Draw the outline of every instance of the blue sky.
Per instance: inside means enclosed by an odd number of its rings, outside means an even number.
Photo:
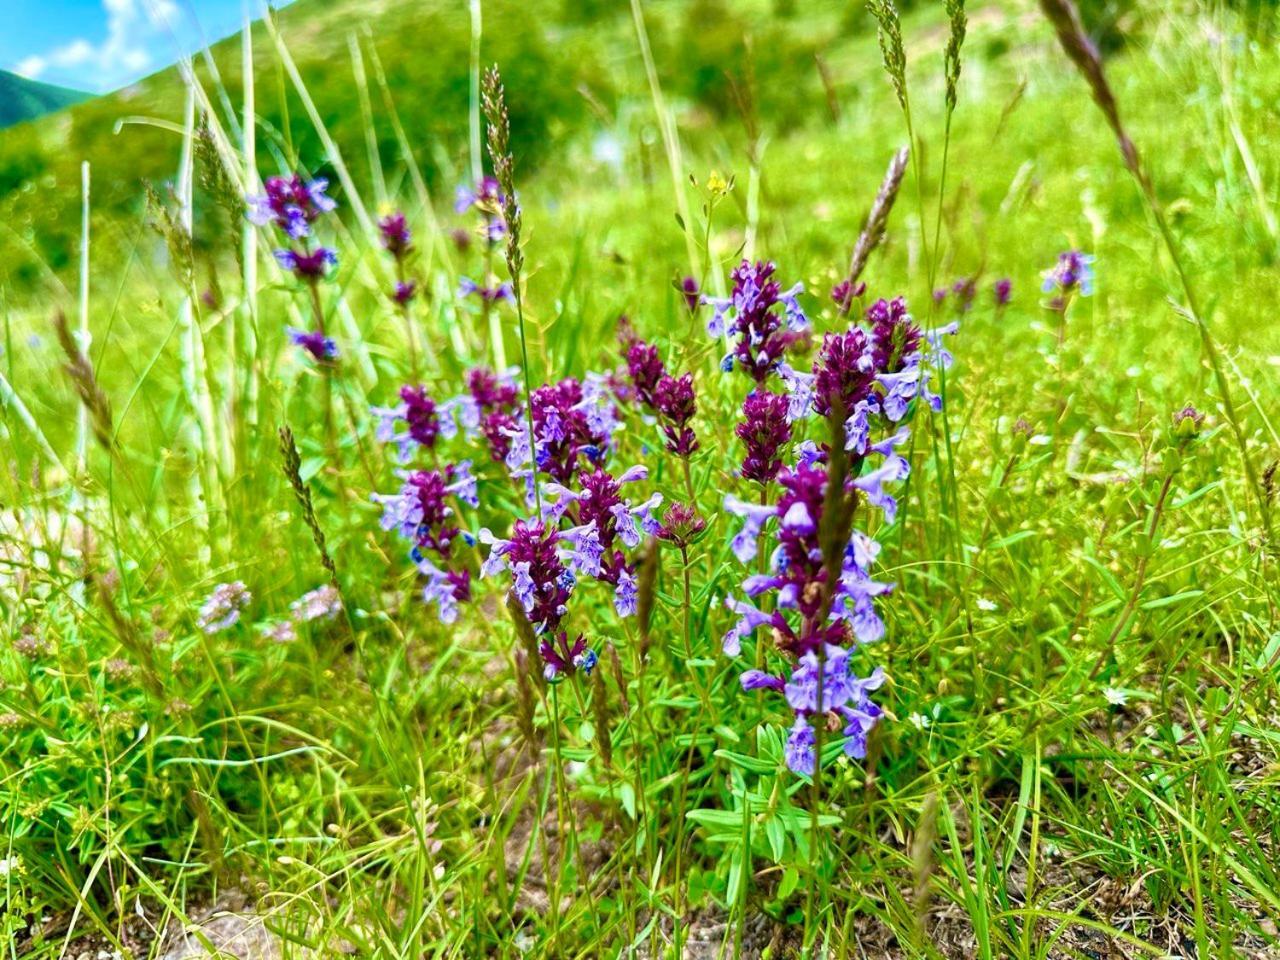
[[[34,79],[99,93],[115,90],[174,62],[179,56],[239,30],[247,6],[257,18],[263,9],[263,0],[0,0],[0,68]]]

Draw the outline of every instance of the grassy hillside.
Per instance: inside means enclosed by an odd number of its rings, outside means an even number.
[[[0,70],[0,129],[40,117],[88,99],[89,95],[79,91],[31,80],[5,71]]]
[[[471,24],[467,4],[387,0],[300,0],[278,13],[279,31],[328,130],[361,176],[369,176],[367,138],[373,136],[389,177],[403,176],[407,160],[418,166],[430,185],[452,187],[466,166]],[[94,214],[108,223],[139,214],[142,180],[171,180],[177,160],[177,140],[166,130],[121,121],[182,122],[185,97],[179,71],[173,67],[112,95],[0,137],[0,209],[54,270],[64,271],[74,253],[80,160],[94,166]],[[514,146],[526,171],[591,136],[601,120],[629,125],[634,118],[619,112],[619,92],[645,89],[626,4],[580,4],[554,0],[491,0],[484,4],[481,61],[503,63],[511,93]],[[723,0],[668,0],[651,4],[652,42],[671,96],[699,108],[700,123],[739,113],[734,91],[747,75],[746,40],[757,35],[751,67],[771,79],[756,85],[757,108],[788,129],[827,109],[814,54],[820,49],[843,49],[850,31],[864,32],[866,17],[837,4],[802,17],[774,18],[768,1],[731,5]],[[309,168],[327,168],[314,127],[282,66],[265,29],[258,23],[253,32],[261,165],[264,174],[292,166],[296,158]],[[222,89],[216,107],[224,124],[236,125],[224,108],[242,101],[242,40],[237,36],[216,44],[211,53],[218,80],[199,56],[195,70],[210,90]],[[25,290],[42,270],[26,254],[6,259],[15,290]],[[408,136],[413,156],[403,157],[388,108],[392,103]],[[370,134],[357,90],[368,85]],[[353,62],[352,44],[361,46],[362,71]]]

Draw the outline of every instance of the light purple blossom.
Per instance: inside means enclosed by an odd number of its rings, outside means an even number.
[[[638,603],[638,592],[636,579],[628,570],[623,569],[619,575],[614,597],[615,612],[620,616],[627,617],[635,615]]]
[[[730,595],[725,598],[725,606],[739,618],[725,635],[722,641],[722,651],[729,656],[738,656],[741,652],[741,640],[752,634],[758,627],[772,622],[773,617],[763,612],[748,602],[738,600]]]
[[[331,584],[325,584],[303,595],[303,596],[289,605],[294,619],[300,622],[310,622],[318,620],[334,620],[342,610],[342,602],[338,590]]]
[[[724,509],[731,514],[742,519],[745,524],[731,542],[731,547],[738,560],[743,563],[747,563],[756,556],[758,549],[758,539],[766,522],[777,514],[773,507],[748,503],[729,493],[724,500]]]
[[[242,611],[252,601],[252,595],[242,580],[217,585],[200,608],[198,622],[200,629],[207,634],[214,634],[228,629],[239,621]]]

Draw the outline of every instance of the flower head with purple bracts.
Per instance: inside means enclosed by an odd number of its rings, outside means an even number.
[[[518,410],[520,405],[519,390],[514,379],[518,368],[511,368],[498,375],[484,367],[478,367],[467,371],[466,382],[467,389],[482,412],[500,411],[511,412]]]
[[[691,276],[685,276],[677,286],[686,306],[690,312],[695,312],[701,303],[700,287],[697,280]]]
[[[1057,261],[1053,267],[1043,272],[1042,292],[1054,294],[1050,305],[1059,310],[1073,295],[1089,296],[1093,291],[1094,272],[1092,265],[1095,258],[1074,249],[1059,254]]]
[[[252,595],[242,580],[217,585],[201,607],[198,619],[198,625],[205,634],[214,634],[230,628],[238,622],[242,612],[252,600]]]
[[[584,383],[569,377],[535,389],[530,400],[536,447],[532,452],[538,470],[544,472],[561,484],[568,484],[577,472],[582,458],[592,464],[600,462],[612,445],[612,435],[620,426],[607,386],[601,378],[589,378]],[[531,455],[527,431],[522,427],[506,432],[511,441],[505,460],[513,476],[532,477],[528,464]]]
[[[927,390],[929,371],[950,362],[950,355],[939,346],[939,336],[954,332],[954,324],[926,337],[913,323],[903,300],[878,300],[866,310],[864,325],[826,336],[809,375],[779,364],[790,398],[755,392],[744,406],[747,421],[738,430],[745,441],[744,426],[769,419],[775,437],[811,412],[828,421],[826,437],[845,435],[841,450],[807,439],[799,443],[797,464],[776,471],[781,492],[775,504],[752,504],[728,495],[724,510],[743,521],[730,546],[738,560],[747,565],[758,555],[762,537],[773,542],[766,571],[746,576],[741,587],[745,600],[731,595],[724,602],[735,618],[723,641],[724,653],[737,657],[744,642],[765,627],[775,647],[792,661],[790,677],[748,670],[741,678],[745,689],[771,688],[785,694],[795,716],[786,750],[788,767],[804,776],[814,773],[819,736],[814,726],[843,730],[848,755],[864,756],[867,735],[882,713],[868,698],[883,680],[879,671],[864,681],[850,671],[849,660],[854,648],[880,640],[886,630],[874,602],[892,587],[873,578],[872,570],[880,545],[853,525],[864,504],[892,524],[897,506],[890,487],[908,476],[909,464],[897,451],[910,435],[903,421],[917,395],[934,404],[941,401]],[[761,454],[748,462],[768,474],[775,458]],[[772,604],[757,605],[756,597],[772,593]]]
[[[924,338],[919,327],[915,325],[907,307],[905,299],[899,296],[889,300],[879,299],[868,307],[865,319],[870,328],[874,349],[873,357],[877,373],[896,373],[918,359]]]
[[[373,407],[372,412],[377,418],[376,437],[381,443],[397,443],[400,462],[407,462],[411,457],[415,446],[430,450],[435,446],[437,438],[442,432],[441,419],[437,412],[436,404],[423,386],[406,385],[401,387],[399,394],[401,402],[396,407]],[[405,425],[403,429],[398,428],[402,421]]]
[[[338,355],[338,348],[333,338],[326,336],[322,331],[305,331],[294,328],[288,328],[286,332],[291,343],[301,348],[318,362],[327,362],[336,359]]]
[[[445,556],[459,531],[450,520],[454,512],[447,502],[452,496],[471,506],[478,506],[477,484],[467,460],[438,470],[399,472],[404,482],[396,494],[373,494],[370,499],[382,505],[383,513],[380,522],[384,530],[395,531],[419,548],[429,548]]]
[[[851,283],[847,278],[837,283],[831,290],[831,298],[840,313],[844,315],[849,313],[855,299],[861,298],[866,292],[866,282]]]
[[[395,304],[402,307],[408,304],[415,298],[417,291],[417,282],[410,280],[405,281],[396,281],[391,291],[388,296]]]
[[[689,424],[696,412],[696,400],[692,373],[687,372],[677,378],[666,374],[658,381],[654,394],[654,405],[660,417],[668,451],[682,457],[687,457],[699,448],[699,442]]]
[[[247,197],[247,218],[258,226],[274,226],[291,239],[298,240],[311,235],[311,225],[324,214],[334,210],[337,204],[326,195],[328,180],[320,178],[307,182],[298,174],[285,177],[277,176],[268,178],[264,185],[264,194]]]
[[[471,572],[464,568],[453,570],[441,569],[425,556],[421,554],[416,562],[418,571],[426,580],[422,592],[424,602],[437,607],[439,619],[442,623],[449,624],[457,620],[459,604],[467,602],[471,599]]]
[[[825,418],[837,412],[847,416],[859,402],[867,399],[875,382],[877,370],[875,349],[872,338],[862,329],[853,328],[842,333],[830,333],[825,335],[814,367],[813,404],[815,411]]]
[[[757,388],[749,393],[743,403],[742,420],[735,428],[735,432],[747,449],[740,472],[743,478],[766,486],[775,479],[782,466],[781,454],[791,438],[791,425],[788,417],[789,401],[786,396]]]
[[[383,217],[377,222],[377,226],[383,247],[398,261],[403,260],[412,250],[412,232],[407,223],[406,217],[403,212],[396,211]]]
[[[472,296],[490,304],[502,301],[514,303],[515,299],[514,291],[510,283],[503,282],[488,286],[480,284],[468,277],[464,276],[459,280],[458,295],[460,299]]]
[[[804,286],[798,283],[784,292],[773,276],[776,268],[773,263],[744,261],[731,273],[734,284],[730,298],[720,299],[704,297],[703,302],[713,307],[713,314],[707,325],[707,332],[715,337],[730,336],[736,340],[720,365],[727,371],[736,364],[760,384],[774,371],[795,334],[808,330],[808,320],[798,300]]]
[[[995,305],[998,309],[1006,307],[1011,301],[1012,295],[1012,283],[1010,279],[1006,277],[997,280],[993,286],[993,297]]]
[[[403,308],[410,304],[416,295],[418,287],[416,282],[406,277],[406,262],[413,251],[412,234],[403,212],[396,211],[387,214],[378,220],[377,227],[382,245],[395,261],[397,279],[388,294],[389,299],[398,306]]]
[[[334,251],[321,245],[309,251],[296,251],[289,249],[277,249],[272,253],[280,266],[300,280],[310,283],[323,279],[331,268],[337,264],[337,257]]]
[[[779,650],[796,660],[790,680],[756,670],[746,671],[740,679],[745,690],[771,688],[784,693],[796,716],[786,750],[788,766],[798,774],[813,775],[816,741],[810,717],[824,723],[829,713],[844,721],[845,751],[856,758],[865,755],[865,737],[881,713],[866,695],[881,684],[879,672],[862,681],[849,670],[850,649],[856,644],[873,642],[883,636],[883,627],[871,599],[890,590],[888,585],[874,582],[867,571],[879,547],[866,535],[854,530],[839,557],[840,569],[829,567],[823,541],[832,534],[823,523],[829,472],[820,466],[804,464],[782,471],[778,479],[783,491],[775,507],[752,508],[746,515],[752,550],[734,548],[740,559],[749,560],[767,521],[777,518],[777,542],[766,573],[748,576],[742,584],[748,600],[727,597],[724,604],[736,617],[722,644],[726,655],[738,656],[743,642],[765,626]],[[764,612],[751,600],[770,591],[774,594],[773,613]],[[746,512],[741,501],[725,501],[729,512]],[[823,678],[821,695],[818,689],[819,672]],[[851,488],[845,496],[858,496]]]
[[[451,440],[460,431],[470,441],[481,435],[488,441],[492,460],[503,463],[510,450],[512,433],[521,425],[516,415],[521,411],[520,395],[514,379],[516,367],[497,374],[485,367],[469,369],[465,377],[466,388],[464,392],[442,402],[437,407],[441,436]]]
[[[562,559],[562,543],[570,538],[538,521],[518,520],[508,540],[500,540],[486,529],[480,531],[480,542],[490,546],[490,555],[481,568],[481,576],[492,576],[506,569],[512,578],[511,596],[520,604],[536,635],[541,638],[539,650],[544,662],[544,676],[552,682],[578,670],[588,675],[597,663],[597,655],[589,649],[581,635],[571,643],[561,626],[576,580],[575,574]]]
[[[655,346],[633,335],[624,342],[624,358],[626,362],[628,374],[636,399],[649,409],[657,409],[656,392],[659,382],[668,374]]]
[[[508,540],[497,539],[487,528],[481,530],[478,537],[480,543],[489,546],[490,551],[481,568],[481,577],[493,576],[504,570],[508,571],[512,579],[511,594],[520,604],[537,634],[557,632],[565,615],[576,578],[562,560],[559,547],[563,538],[560,532],[537,521],[517,520]]]
[[[682,503],[674,503],[669,506],[664,514],[657,535],[658,539],[681,548],[686,547],[701,535],[706,528],[706,522],[698,513],[694,506]]]

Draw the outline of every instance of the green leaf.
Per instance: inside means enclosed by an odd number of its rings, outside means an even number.
[[[786,844],[786,831],[780,819],[775,816],[765,822],[765,830],[773,858],[775,862],[780,862],[785,854]]]
[[[709,827],[729,828],[736,829],[740,827],[741,815],[733,811],[708,809],[699,809],[690,811],[686,815],[687,819]]]
[[[327,461],[327,457],[322,456],[303,458],[299,468],[299,475],[304,483],[308,482],[321,472]]]
[[[620,788],[619,793],[622,805],[627,814],[632,820],[636,820],[636,796],[634,788],[630,783],[623,783]]]
[[[787,900],[796,889],[799,881],[799,874],[797,870],[794,866],[788,866],[785,870],[781,880],[777,889],[777,900],[782,901]]]
[[[1141,609],[1147,610],[1160,608],[1178,603],[1179,601],[1196,597],[1203,595],[1205,591],[1200,589],[1193,589],[1169,596],[1151,599],[1140,604]]]
[[[753,773],[762,774],[773,773],[776,769],[776,763],[771,763],[748,755],[727,750],[717,750],[714,755],[738,767]]]

